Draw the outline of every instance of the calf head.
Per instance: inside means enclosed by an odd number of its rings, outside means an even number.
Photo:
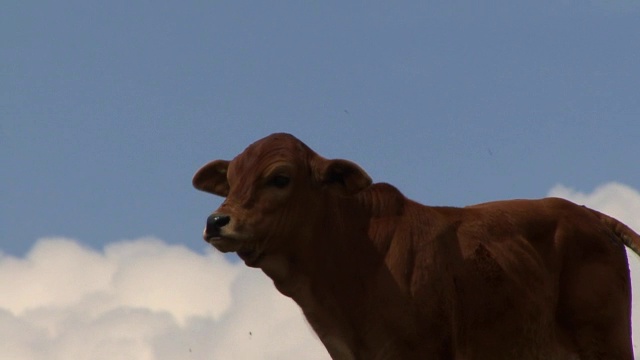
[[[288,134],[273,134],[254,143],[231,161],[217,160],[210,162],[197,171],[193,179],[193,185],[197,189],[227,198],[219,208],[208,217],[203,236],[205,240],[222,252],[236,252],[250,266],[257,266],[263,256],[276,251],[295,248],[311,237],[310,233],[322,216],[329,198],[353,196],[371,184],[371,179],[358,165],[342,159],[330,160],[321,157],[299,140]]]

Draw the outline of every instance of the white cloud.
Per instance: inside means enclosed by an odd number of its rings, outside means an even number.
[[[211,251],[202,256],[181,246],[170,246],[156,239],[147,238],[110,244],[100,252],[83,247],[73,240],[58,238],[41,239],[23,259],[0,254],[0,351],[3,359],[29,360],[104,359],[172,360],[177,359],[327,359],[326,352],[302,317],[299,309],[291,300],[277,293],[270,280],[260,271],[227,261],[221,254]]]
[[[17,258],[0,254],[0,351],[3,359],[27,360],[106,359],[112,360],[239,359],[327,359],[328,355],[303,318],[297,305],[277,292],[269,279],[258,270],[227,261],[222,255],[212,250],[203,255],[179,246],[168,245],[156,239],[146,238],[114,243],[99,251],[83,247],[75,241],[62,238],[47,238],[39,241],[24,258]],[[640,229],[640,192],[626,186],[613,183],[597,188],[589,195],[558,185],[550,191],[550,195],[563,197],[600,210],[618,218],[636,230]],[[640,305],[640,263],[635,253],[630,255],[634,284],[634,309]],[[640,345],[640,317],[634,314],[635,343]]]

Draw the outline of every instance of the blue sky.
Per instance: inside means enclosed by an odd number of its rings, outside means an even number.
[[[39,236],[65,235],[98,247],[112,240],[148,235],[201,249],[200,232],[204,217],[218,203],[190,188],[190,177],[202,163],[215,158],[230,158],[261,137],[276,131],[291,132],[325,156],[348,158],[361,164],[376,180],[394,183],[409,196],[425,203],[461,205],[501,198],[544,196],[551,186],[561,183],[587,191],[611,179],[640,187],[640,169],[637,165],[640,106],[640,7],[628,1],[497,3],[481,6],[468,2],[409,2],[394,7],[383,2],[280,2],[266,5],[252,2],[161,2],[154,4],[118,1],[105,5],[100,2],[15,2],[4,6],[0,20],[2,44],[0,98],[0,140],[2,144],[2,219],[0,249],[13,254],[23,254]]]
[[[480,5],[470,1],[408,1],[392,5],[379,1],[254,2],[240,1],[180,2],[71,1],[9,2],[0,10],[0,196],[0,251],[23,258],[40,238],[55,236],[70,238],[87,248],[99,250],[113,242],[150,236],[204,255],[206,248],[200,234],[206,217],[221,200],[191,189],[191,176],[203,163],[216,158],[230,159],[252,142],[273,132],[291,132],[326,157],[348,158],[362,165],[376,181],[391,182],[413,199],[433,205],[463,205],[498,199],[544,197],[558,183],[587,193],[610,181],[640,189],[640,64],[640,5],[634,1],[566,1],[497,2]]]

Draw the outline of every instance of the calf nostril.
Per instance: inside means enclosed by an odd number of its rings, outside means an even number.
[[[224,227],[226,225],[230,222],[230,216],[215,214],[212,215],[207,218],[206,233],[213,236],[218,236],[220,232],[220,228]]]
[[[230,218],[231,217],[222,215],[220,216],[215,216],[213,220],[214,224],[218,227],[222,227],[226,225],[230,222]]]

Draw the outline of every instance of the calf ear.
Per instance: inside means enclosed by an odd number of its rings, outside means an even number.
[[[346,194],[353,194],[357,193],[371,185],[372,181],[368,174],[360,167],[356,164],[346,160],[337,159],[333,160],[324,160],[319,167],[319,178],[321,183],[334,186],[340,186]]]
[[[195,174],[192,181],[193,186],[197,189],[203,191],[224,197],[228,196],[229,190],[229,184],[227,178],[227,172],[229,161],[221,160],[215,160],[201,167]]]

